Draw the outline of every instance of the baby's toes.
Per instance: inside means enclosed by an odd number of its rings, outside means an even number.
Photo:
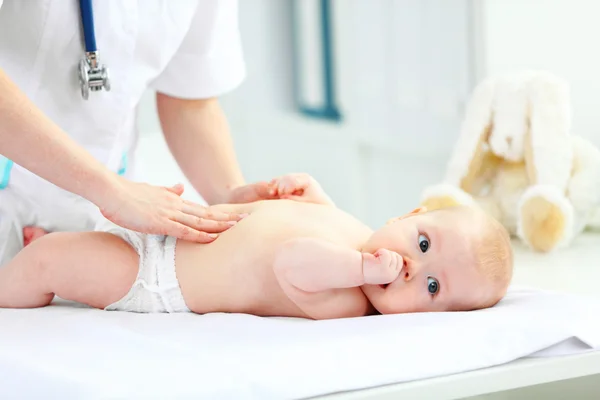
[[[24,229],[23,227],[23,232],[24,246],[26,246],[38,239],[47,234],[48,232],[41,228],[37,227],[25,227]]]

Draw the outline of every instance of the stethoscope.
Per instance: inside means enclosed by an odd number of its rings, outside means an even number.
[[[98,52],[96,45],[94,24],[92,4],[92,0],[80,0],[80,8],[83,31],[85,46],[85,53],[84,58],[79,61],[79,78],[82,97],[87,101],[90,91],[99,91],[103,89],[110,91],[110,85],[109,70],[107,66],[99,62]]]

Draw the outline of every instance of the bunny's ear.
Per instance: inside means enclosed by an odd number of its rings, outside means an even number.
[[[561,190],[565,190],[570,179],[573,162],[573,154],[571,142],[571,124],[570,91],[567,83],[557,77],[545,72],[540,72],[531,79],[529,86],[529,130],[526,135],[524,146],[525,159],[530,185],[551,185]]]
[[[472,192],[483,172],[484,167],[488,162],[487,157],[486,144],[493,126],[492,122],[493,116],[493,105],[496,83],[496,78],[487,78],[474,89],[466,109],[465,117],[462,124],[459,137],[454,147],[448,166],[445,182],[458,187],[467,192]]]

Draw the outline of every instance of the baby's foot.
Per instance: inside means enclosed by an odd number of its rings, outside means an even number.
[[[23,230],[24,246],[26,246],[45,235],[49,233],[44,230],[38,227],[24,227]]]
[[[400,255],[392,251],[385,249],[379,249],[373,254],[363,253],[363,271],[364,279],[366,284],[387,284],[392,282],[398,277],[403,265],[403,260]]]

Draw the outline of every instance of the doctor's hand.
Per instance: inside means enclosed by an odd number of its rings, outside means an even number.
[[[144,233],[151,234],[169,235],[185,240],[202,243],[208,243],[214,241],[218,234],[228,229],[244,217],[213,210],[209,207],[203,206],[180,198],[184,190],[183,185],[180,184],[170,188],[129,181],[121,178],[113,193],[107,193],[106,198],[96,202],[103,216],[112,222],[125,228]]]
[[[269,183],[262,181],[232,188],[224,202],[225,203],[234,204],[249,203],[257,201],[276,199],[277,197],[270,192]]]
[[[278,198],[292,200],[300,202],[305,202],[329,205],[334,205],[333,201],[325,192],[320,184],[311,176],[305,173],[290,173],[271,180],[268,185],[269,195]]]

